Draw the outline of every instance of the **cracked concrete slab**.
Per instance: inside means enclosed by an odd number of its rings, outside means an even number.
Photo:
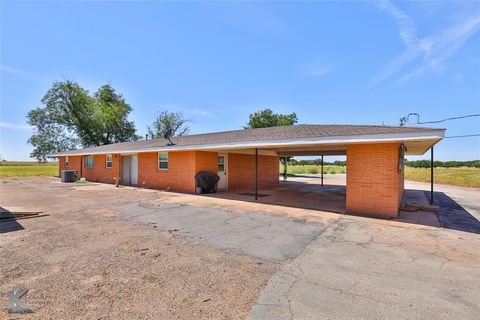
[[[331,226],[308,246],[298,257],[286,264],[271,279],[257,303],[252,309],[248,319],[431,319],[472,319],[480,314],[480,256],[479,235],[472,233],[464,233],[456,231],[435,229],[413,229],[408,227],[387,225],[351,219],[344,217]]]
[[[205,244],[217,249],[222,249],[263,259],[273,262],[279,262],[296,257],[312,240],[326,229],[332,220],[327,218],[324,222],[310,222],[283,215],[278,215],[265,213],[261,214],[213,207],[202,207],[190,205],[176,204],[129,203],[113,208],[120,212],[120,218],[147,224],[159,230],[165,230],[190,240]]]

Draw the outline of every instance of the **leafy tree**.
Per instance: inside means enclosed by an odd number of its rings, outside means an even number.
[[[27,116],[27,122],[36,129],[28,142],[35,147],[31,155],[39,161],[46,161],[46,155],[50,153],[72,149],[80,146],[87,147],[134,140],[138,139],[133,122],[129,122],[127,118],[132,109],[125,101],[123,97],[119,94],[109,85],[104,85],[92,96],[75,82],[71,81],[54,82],[52,89],[49,89],[41,101],[43,106],[30,111]]]
[[[95,135],[102,144],[109,144],[133,140],[137,140],[138,138],[135,133],[136,129],[133,121],[128,121],[128,115],[132,110],[131,106],[126,103],[122,95],[116,93],[116,91],[109,85],[103,85],[94,95],[95,104],[97,108],[95,115],[96,126],[95,127],[97,131]]]
[[[278,114],[274,113],[271,109],[267,108],[249,115],[249,121],[245,127],[246,128],[260,128],[280,126],[287,126],[292,125],[298,122],[298,119],[296,113],[286,114]]]
[[[184,119],[182,112],[170,112],[165,110],[160,112],[155,115],[155,119],[152,124],[152,125],[147,127],[148,134],[153,138],[162,138],[167,130],[170,129],[172,130],[172,136],[181,136],[189,133],[189,128],[186,124],[189,120]]]

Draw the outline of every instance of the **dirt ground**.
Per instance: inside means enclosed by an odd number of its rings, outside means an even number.
[[[115,189],[109,185],[61,184],[56,178],[24,180],[8,180],[1,183],[1,203],[4,208],[40,210],[51,216],[32,219],[19,220],[19,226],[9,226],[17,231],[0,233],[0,318],[51,319],[243,319],[257,299],[261,290],[278,267],[266,261],[211,248],[201,244],[185,240],[168,231],[161,231],[146,225],[118,219],[117,213],[108,208],[125,203],[139,202],[151,199],[159,199],[159,192],[129,188]],[[24,286],[30,290],[24,300],[36,313],[20,317],[7,314],[7,292]]]
[[[438,198],[443,206],[434,227],[413,216],[407,224],[401,220],[385,220],[248,201],[182,194],[93,183],[62,184],[55,177],[24,180],[0,180],[0,206],[11,211],[42,210],[50,216],[0,224],[0,319],[245,319],[309,319],[394,318],[403,319],[452,318],[473,319],[480,315],[480,255],[479,190],[438,186]],[[33,315],[17,316],[7,314],[7,292],[21,287],[30,289],[24,300],[34,311]],[[334,185],[342,185],[344,178],[339,175],[325,180]],[[415,183],[415,188],[421,189],[426,186]]]

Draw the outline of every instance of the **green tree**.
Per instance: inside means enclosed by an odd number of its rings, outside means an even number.
[[[245,127],[246,128],[260,128],[280,126],[287,126],[292,125],[298,122],[298,119],[296,113],[286,114],[278,114],[274,113],[271,109],[267,108],[249,115],[249,121]]]
[[[104,85],[94,94],[94,98],[96,107],[95,118],[94,117],[96,131],[95,135],[98,141],[102,144],[109,144],[127,141],[137,140],[138,138],[135,133],[136,129],[133,121],[128,121],[128,116],[132,109],[130,105],[126,103],[122,95],[117,93],[110,85]]]
[[[27,116],[27,123],[34,127],[34,133],[27,142],[35,147],[31,155],[39,161],[46,161],[46,155],[50,153],[72,149],[80,146],[87,147],[134,140],[138,139],[133,122],[129,122],[127,118],[132,109],[125,101],[123,97],[119,94],[109,85],[104,85],[92,96],[75,82],[71,81],[55,82],[45,95],[41,101],[43,106],[30,111]]]
[[[172,130],[172,136],[181,136],[189,133],[189,128],[187,125],[188,120],[184,119],[182,112],[170,112],[165,110],[160,112],[155,115],[155,119],[151,126],[147,126],[147,130],[149,135],[153,138],[162,138],[167,130],[170,129]]]

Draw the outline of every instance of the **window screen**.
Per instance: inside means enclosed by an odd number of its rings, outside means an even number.
[[[88,168],[92,168],[94,167],[94,163],[93,156],[91,155],[87,156],[86,155],[85,162],[85,167]]]
[[[158,170],[167,170],[168,168],[168,153],[159,153],[158,156]]]
[[[113,155],[106,155],[106,168],[112,168],[113,163],[112,156]]]

